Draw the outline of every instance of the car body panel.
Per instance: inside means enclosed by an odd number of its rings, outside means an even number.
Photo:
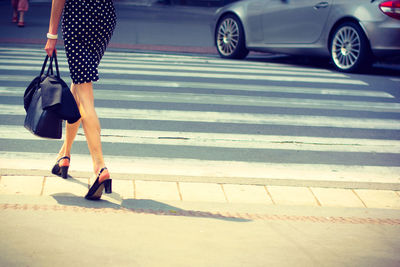
[[[359,0],[243,0],[218,9],[216,14],[212,29],[214,37],[218,21],[224,14],[229,13],[235,14],[243,24],[245,35],[246,48],[252,51],[307,55],[330,56],[330,38],[335,29],[341,22],[352,21],[359,24],[367,37],[374,56],[381,58],[391,56],[400,55],[400,21],[386,15],[380,11],[379,4],[383,1]],[[321,3],[326,7],[313,8]]]
[[[262,21],[262,26],[264,30],[264,44],[270,44],[313,43],[318,40],[325,25],[326,18],[329,14],[332,0],[323,1],[317,0],[289,0],[285,1],[279,0],[267,0],[263,8]]]

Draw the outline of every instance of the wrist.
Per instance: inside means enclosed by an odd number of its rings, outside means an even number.
[[[50,39],[57,40],[58,38],[58,34],[55,34],[47,33],[47,38]]]

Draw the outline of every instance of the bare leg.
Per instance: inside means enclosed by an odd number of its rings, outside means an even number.
[[[19,14],[20,15],[19,18],[19,22],[24,22],[24,11],[20,11]]]
[[[11,2],[13,10],[13,22],[17,22],[18,18],[18,1],[16,0],[12,0]]]
[[[94,105],[93,86],[91,82],[90,83],[78,84],[75,85],[76,92],[78,96],[80,103],[80,108],[82,119],[82,123],[88,145],[89,150],[92,157],[94,173],[98,173],[100,169],[104,167],[105,165],[103,157],[101,141],[100,134],[100,123],[97,115],[95,109]]]
[[[63,145],[60,150],[58,156],[58,158],[65,157],[63,156],[71,157],[71,151],[72,145],[74,141],[81,123],[81,119],[76,122],[72,124],[66,123],[66,134],[65,139]],[[79,108],[80,106],[80,102],[78,96],[76,92],[76,87],[73,83],[71,86],[71,92],[73,95],[75,99],[78,106]]]

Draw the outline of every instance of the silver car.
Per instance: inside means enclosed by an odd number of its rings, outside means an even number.
[[[254,51],[313,56],[330,56],[337,69],[347,72],[355,72],[369,66],[376,60],[400,55],[400,0],[392,1],[355,0],[243,0],[218,9],[213,22],[212,27],[216,47],[221,57],[241,59],[246,57],[250,51]]]

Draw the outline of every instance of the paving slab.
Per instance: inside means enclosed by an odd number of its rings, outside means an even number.
[[[318,206],[318,203],[309,188],[303,187],[278,186],[277,186],[267,186],[266,188],[270,194],[273,201],[278,205],[299,205]]]
[[[216,184],[198,183],[180,182],[179,187],[183,202],[184,201],[196,201],[217,202],[227,202],[223,191],[220,184]]]
[[[355,195],[353,191],[349,189],[331,188],[311,188],[311,189],[316,197],[320,202],[322,206],[333,207],[352,207],[365,208],[363,202]]]
[[[55,176],[49,176],[45,178],[44,187],[43,191],[43,195],[52,196],[50,195],[65,196],[69,196],[73,195],[78,196],[85,196],[88,191],[89,186],[89,182],[88,178],[71,178],[65,179]]]
[[[177,183],[175,182],[169,182],[149,181],[145,181],[135,180],[135,199],[143,199],[166,200],[180,200]]]
[[[368,208],[379,208],[396,209],[400,209],[400,197],[398,193],[399,192],[387,190],[377,190],[357,189],[359,190],[354,190],[362,200]]]
[[[273,203],[271,199],[266,191],[264,186],[248,185],[223,184],[223,186],[228,202],[233,203],[256,203],[272,205]]]
[[[23,195],[40,195],[42,191],[43,182],[44,178],[43,176],[1,176],[0,183],[0,194]]]
[[[122,199],[130,199],[134,198],[134,184],[133,180],[121,180],[113,179],[112,182],[112,188],[113,194],[117,194]]]

